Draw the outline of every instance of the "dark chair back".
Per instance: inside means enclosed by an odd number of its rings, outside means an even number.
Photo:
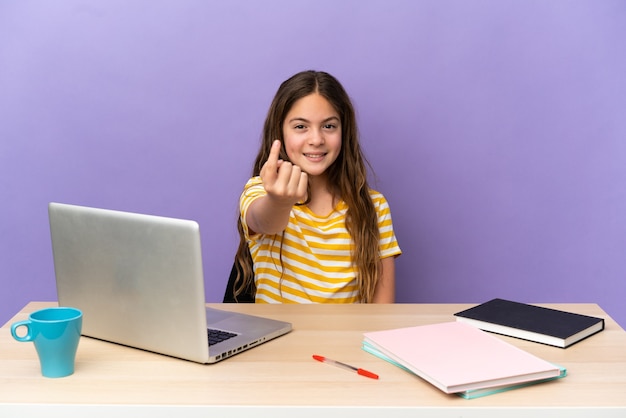
[[[236,261],[231,270],[228,282],[226,288],[223,300],[223,303],[255,303],[255,290],[253,286],[249,286],[244,292],[240,294],[235,298],[234,294],[235,282],[237,275],[240,270],[240,267]]]

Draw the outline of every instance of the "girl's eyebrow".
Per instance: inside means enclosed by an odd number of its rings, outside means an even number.
[[[298,121],[306,123],[310,123],[310,121],[305,118],[300,117],[297,117],[290,119],[289,122],[290,123]],[[331,116],[323,120],[322,123],[326,123],[332,121],[339,121],[339,117],[335,116]]]

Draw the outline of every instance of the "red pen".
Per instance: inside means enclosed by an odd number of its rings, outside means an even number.
[[[379,379],[379,376],[376,374],[361,368],[358,368],[347,364],[318,355],[311,356],[316,360],[325,363],[331,364],[336,366],[342,368],[352,371],[354,371],[358,374],[364,376],[374,379]]]

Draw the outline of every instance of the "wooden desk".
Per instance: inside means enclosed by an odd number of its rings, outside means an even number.
[[[568,368],[568,377],[559,380],[472,400],[444,394],[429,384],[361,350],[362,332],[455,320],[451,314],[472,305],[456,304],[334,305],[209,305],[223,309],[250,313],[293,322],[294,330],[289,334],[214,365],[202,365],[92,339],[82,337],[78,350],[75,375],[59,379],[42,378],[33,344],[14,341],[9,330],[10,323],[27,318],[29,312],[55,303],[32,302],[0,329],[0,417],[45,415],[46,417],[111,416],[206,416],[214,410],[239,415],[246,413],[259,417],[318,417],[322,414],[368,417],[393,416],[488,417],[548,416],[553,417],[626,417],[626,332],[595,304],[561,304],[548,306],[605,318],[606,330],[567,349],[556,348],[506,337],[500,337],[545,359]],[[379,373],[381,380],[373,380],[312,360],[314,352]]]

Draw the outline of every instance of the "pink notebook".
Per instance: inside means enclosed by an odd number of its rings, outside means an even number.
[[[465,323],[454,322],[436,324],[364,333],[364,343],[432,384],[446,393],[455,393],[506,385],[517,384],[561,376],[561,368],[537,357],[506,342],[497,337]]]

